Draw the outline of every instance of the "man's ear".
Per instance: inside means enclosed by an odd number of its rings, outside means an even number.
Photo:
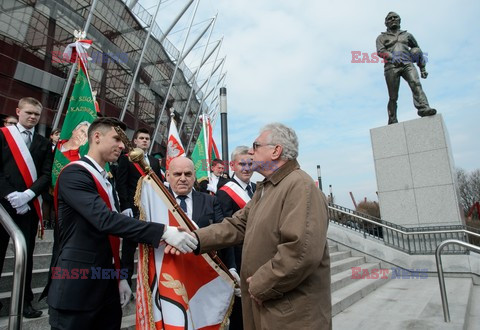
[[[280,145],[275,145],[274,150],[271,157],[273,161],[274,160],[279,160],[281,156],[283,151],[283,147]]]

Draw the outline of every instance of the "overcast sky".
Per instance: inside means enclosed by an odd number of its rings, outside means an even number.
[[[413,34],[424,52],[428,53],[428,79],[421,81],[430,103],[443,117],[449,132],[455,165],[470,171],[479,167],[480,83],[480,0],[458,1],[335,1],[307,0],[300,1],[266,0],[202,0],[195,21],[199,24],[194,27],[192,35],[199,32],[207,19],[219,13],[211,42],[225,36],[219,57],[227,56],[224,71],[227,75],[229,147],[230,151],[237,145],[251,145],[261,127],[269,122],[278,121],[294,128],[298,134],[300,145],[299,161],[303,169],[316,179],[316,165],[321,164],[324,191],[328,194],[328,185],[332,185],[336,203],[353,208],[349,193],[353,193],[357,201],[365,197],[376,201],[376,183],[370,136],[370,129],[386,125],[388,96],[381,63],[352,63],[352,51],[375,53],[375,38],[385,29],[384,18],[389,11],[396,11],[402,19],[401,28]],[[398,107],[398,120],[403,121],[418,118],[408,86],[402,79]],[[184,6],[187,0],[169,0],[158,15],[159,24],[164,27],[173,20],[174,13]],[[190,16],[188,12],[169,38],[181,48]],[[199,47],[185,60],[193,67],[199,64],[203,48]],[[216,141],[220,149],[220,120],[215,128]],[[153,5],[154,0],[142,0],[141,4],[148,8]],[[200,40],[199,46],[206,43]]]

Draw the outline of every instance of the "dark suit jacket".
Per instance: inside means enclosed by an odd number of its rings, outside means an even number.
[[[9,194],[15,191],[24,192],[27,188],[2,131],[0,133],[0,146],[1,150],[0,155],[0,202],[11,216],[13,219],[17,218],[16,210],[12,208],[10,203],[4,198]],[[37,179],[30,188],[37,196],[47,191],[51,183],[51,175],[53,156],[51,149],[51,144],[49,140],[35,132],[33,136],[31,145],[29,149],[37,172]],[[26,214],[35,219],[39,220],[35,211],[32,200],[29,204],[31,210]]]
[[[214,223],[221,223],[224,217],[220,204],[215,196],[199,192],[192,190],[192,220],[197,224],[200,229]],[[218,251],[219,256],[225,265],[229,268],[236,268],[234,253],[233,248],[226,248]],[[173,194],[170,188],[169,189],[170,193]]]
[[[48,295],[47,302],[51,307],[58,309],[82,311],[98,309],[106,300],[114,295],[118,296],[118,286],[115,279],[94,279],[92,269],[113,270],[114,266],[112,262],[112,253],[108,236],[109,234],[127,238],[136,242],[150,244],[157,247],[164,232],[164,225],[156,223],[147,223],[110,211],[98,192],[92,175],[83,166],[71,165],[63,170],[58,180],[58,211],[59,251],[53,263],[53,267],[57,267],[71,274],[76,269],[88,269],[87,279],[51,279],[56,276],[54,272],[47,285],[46,291]],[[91,164],[87,158],[81,159]]]
[[[223,190],[218,190],[216,196],[222,208],[223,213],[226,217],[230,217],[236,212],[241,209],[240,208],[237,203]],[[234,251],[235,260],[237,267],[237,269],[240,273],[241,267],[242,249],[242,245],[238,245],[233,247]],[[256,190],[256,184],[251,181],[252,191],[255,192]],[[240,186],[236,180],[232,178],[231,181]]]
[[[138,214],[138,208],[134,204],[134,198],[138,180],[141,175],[133,163],[129,161],[128,156],[123,155],[118,158],[118,167],[116,171],[116,186],[119,198],[120,206],[120,211],[130,208],[132,209],[134,214]],[[161,178],[160,167],[159,161],[152,156],[148,155],[149,162],[152,169],[159,178]]]

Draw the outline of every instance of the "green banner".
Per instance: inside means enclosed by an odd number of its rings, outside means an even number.
[[[192,153],[191,158],[194,163],[196,173],[196,177],[198,182],[208,179],[208,165],[207,156],[205,150],[206,150],[205,145],[206,145],[205,141],[204,128],[202,124],[202,128],[199,135]]]
[[[79,69],[71,96],[69,102],[68,108],[61,131],[59,143],[62,145],[68,141],[72,137],[72,133],[80,123],[86,122],[91,123],[97,118],[95,103],[90,84],[82,67],[79,64]],[[63,167],[71,161],[76,159],[70,159],[69,153],[57,149],[55,154],[52,171],[52,184],[54,187],[59,174]],[[77,148],[80,158],[88,152],[88,142],[85,142]]]

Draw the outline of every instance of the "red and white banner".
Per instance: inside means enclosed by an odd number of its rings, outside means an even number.
[[[157,249],[144,245],[140,245],[137,284],[137,302],[136,325],[137,329],[219,329],[226,324],[232,304],[234,284],[228,275],[218,268],[212,259],[206,254],[200,255],[188,254],[176,255],[164,254],[164,247],[163,243]],[[147,176],[142,178],[139,202],[139,207],[141,214],[141,219],[166,224],[164,225],[187,227],[183,220],[160,188]]]
[[[179,134],[177,129],[175,120],[172,117],[170,124],[169,132],[168,136],[167,145],[166,170],[167,168],[168,170],[170,161],[174,158],[182,156],[186,156]]]

